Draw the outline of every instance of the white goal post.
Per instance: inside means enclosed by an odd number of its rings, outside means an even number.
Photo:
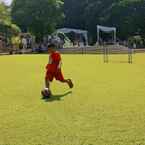
[[[116,43],[116,32],[117,34],[116,30],[117,31],[115,27],[109,27],[98,25],[97,26],[97,42],[99,45],[100,37],[100,31],[107,33],[113,33],[111,32],[115,33],[113,35],[113,42]]]

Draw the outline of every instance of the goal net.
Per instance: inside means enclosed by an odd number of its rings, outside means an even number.
[[[115,40],[117,40],[117,29],[114,27],[109,27],[97,25],[97,42],[98,48],[99,46],[102,52],[103,50],[103,58],[105,63],[108,63],[109,61],[110,55],[113,54],[126,54],[128,59],[128,63],[132,63],[133,53],[133,49],[130,47],[129,47],[127,43],[125,44],[121,44]],[[112,38],[111,40],[109,39],[105,39],[105,41],[102,37],[101,39],[101,32],[105,33],[103,34],[111,34]],[[109,37],[111,35],[107,36]]]

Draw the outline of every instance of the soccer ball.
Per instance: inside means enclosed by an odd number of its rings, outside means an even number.
[[[41,91],[41,95],[45,98],[50,98],[52,94],[50,90],[48,89],[44,89]]]

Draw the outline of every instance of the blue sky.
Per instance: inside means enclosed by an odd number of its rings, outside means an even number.
[[[10,5],[12,1],[13,0],[0,0],[0,2],[4,2],[8,5]]]

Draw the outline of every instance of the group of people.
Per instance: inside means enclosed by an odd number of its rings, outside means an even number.
[[[58,35],[50,35],[43,38],[42,39],[39,43],[35,41],[35,37],[33,37],[29,34],[20,34],[19,36],[15,37],[13,37],[11,41],[10,48],[13,48],[12,51],[17,53],[22,52],[24,53],[30,50],[30,49],[34,52],[39,52],[37,53],[46,52],[47,50],[47,45],[50,44],[55,44],[57,49],[59,49],[69,46],[78,46],[76,47],[82,46],[86,46],[86,42],[85,38],[84,38],[80,36],[73,38],[74,37],[70,38],[62,34]],[[8,47],[5,45],[4,47],[4,43],[4,42],[0,36],[0,47],[1,51],[2,49]],[[5,43],[6,44],[7,44],[7,42]]]
[[[32,38],[29,36],[25,37],[27,36],[22,36],[21,39],[20,45],[20,49],[25,49],[23,50],[30,48],[32,48]]]
[[[1,50],[6,47],[6,39],[2,36],[0,34],[0,50]]]
[[[0,39],[0,49],[4,48],[3,47],[3,42],[1,38]]]
[[[56,48],[59,49],[63,48],[63,46],[65,42],[65,40],[59,37],[54,35],[55,36],[51,35],[53,36],[49,35],[48,37],[44,37],[42,41],[38,43],[35,43],[34,47],[33,48],[33,52],[37,52],[41,53],[42,52],[46,52],[47,50],[48,43],[49,44],[55,44]]]

